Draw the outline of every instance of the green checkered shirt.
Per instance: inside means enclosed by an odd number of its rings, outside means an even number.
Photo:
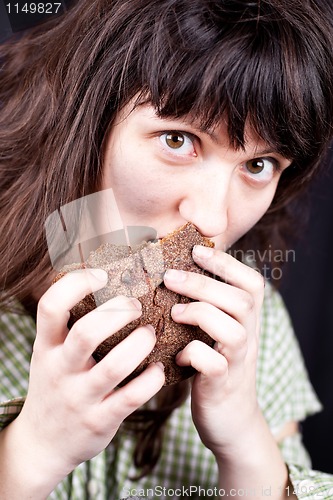
[[[191,419],[190,398],[176,410],[169,420],[165,431],[162,454],[158,463],[150,475],[137,481],[131,480],[138,472],[132,463],[133,437],[122,429],[106,450],[90,461],[82,464],[56,488],[49,499],[92,500],[111,500],[135,496],[139,498],[212,498],[218,483],[216,464],[211,452],[202,445]],[[290,421],[301,421],[308,415],[318,411],[321,407],[308,380],[299,349],[286,311],[279,294],[267,285],[262,314],[262,326],[260,350],[258,362],[257,385],[259,403],[273,434],[277,434]],[[7,313],[0,316],[0,402],[0,428],[9,423],[20,411],[27,391],[30,355],[35,334],[35,324],[29,316]],[[333,499],[333,476],[311,470],[309,458],[302,444],[301,435],[294,435],[285,439],[281,445],[282,452],[289,469],[294,491],[299,499]],[[238,492],[239,496],[245,496],[245,492]]]

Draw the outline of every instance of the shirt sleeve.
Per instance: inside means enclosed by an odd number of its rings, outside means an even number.
[[[300,422],[310,415],[320,411],[322,407],[310,383],[299,345],[295,336],[291,322],[281,297],[278,292],[268,285],[266,289],[265,298],[262,314],[262,331],[259,355],[257,384],[259,403],[273,433],[278,434],[285,424],[293,421]],[[291,482],[289,489],[289,494],[295,494],[300,500],[333,499],[333,475],[317,471],[311,470],[311,460],[303,444],[301,434],[298,433],[287,437],[280,444],[280,448],[288,469]]]
[[[0,403],[0,431],[2,430],[16,418],[19,414],[23,406],[25,398],[15,398],[15,399],[8,401]]]
[[[308,468],[288,463],[289,475],[292,485],[290,488],[290,493],[294,493],[299,500],[331,500],[333,497],[333,475],[318,471],[308,469]]]
[[[31,317],[24,314],[17,305],[17,312],[2,312],[0,315],[0,431],[18,416],[23,406],[28,387],[29,370],[32,347],[35,336],[35,324]]]
[[[257,372],[257,388],[259,403],[273,434],[278,434],[286,423],[294,421],[300,422],[310,415],[320,411],[322,407],[310,383],[301,352],[288,314],[280,294],[268,284],[266,287],[264,304],[262,310],[262,324]]]

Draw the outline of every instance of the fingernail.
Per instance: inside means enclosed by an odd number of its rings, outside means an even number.
[[[159,361],[154,364],[157,366],[164,372],[164,364],[161,362]]]
[[[131,302],[136,309],[140,311],[142,310],[142,306],[141,302],[137,299],[133,297],[131,297]]]
[[[180,314],[185,310],[186,306],[185,304],[175,304],[172,308],[172,312],[176,314]]]
[[[86,268],[86,272],[87,271],[94,277],[99,281],[104,282],[106,282],[108,278],[108,275],[106,271],[102,269],[98,269]]]
[[[144,326],[146,327],[144,328],[147,328],[150,332],[154,334],[155,337],[156,335],[155,330],[153,326],[149,324],[148,324]]]
[[[182,352],[184,351],[182,350],[178,352],[175,358],[176,363],[178,363],[179,359],[180,360]]]
[[[172,269],[168,269],[165,274],[164,276],[164,280],[165,278],[168,280],[172,282],[181,282],[185,281],[187,276],[186,272],[179,270]]]
[[[212,256],[214,251],[213,250],[212,248],[199,245],[195,245],[193,248],[193,254],[199,258],[204,258],[202,259],[208,258]]]

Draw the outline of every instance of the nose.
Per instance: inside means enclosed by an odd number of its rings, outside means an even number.
[[[231,175],[222,172],[221,164],[216,175],[212,175],[212,172],[203,175],[199,175],[187,186],[186,193],[179,206],[179,211],[182,218],[194,224],[203,236],[210,238],[220,235],[226,232],[228,225],[229,207],[230,194]]]

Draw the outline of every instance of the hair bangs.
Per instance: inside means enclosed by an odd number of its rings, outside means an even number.
[[[202,5],[200,12],[194,8],[186,11],[186,23],[182,21],[182,13],[176,10],[175,5],[172,1],[174,8],[166,11],[156,24],[151,41],[141,45],[139,61],[142,94],[155,106],[159,115],[177,118],[190,116],[205,129],[213,128],[223,121],[227,124],[230,143],[236,149],[245,147],[248,131],[253,132],[271,147],[285,157],[298,162],[318,154],[317,145],[332,132],[330,112],[327,108],[327,99],[322,90],[323,85],[325,61],[316,59],[313,55],[315,50],[317,31],[303,33],[297,20],[290,20],[287,29],[278,12],[272,12],[269,1],[259,17],[257,8],[250,18],[235,20],[223,11],[209,16]]]

